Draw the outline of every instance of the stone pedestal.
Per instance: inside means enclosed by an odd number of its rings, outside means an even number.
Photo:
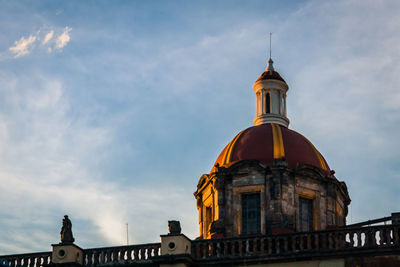
[[[160,267],[186,267],[190,266],[191,258],[190,254],[191,252],[191,240],[183,234],[169,234],[167,235],[161,235],[161,256],[159,257],[159,261]]]
[[[52,247],[53,247],[51,261],[54,264],[64,264],[66,263],[83,265],[83,252],[81,248],[74,244],[65,244],[59,243],[61,244],[53,244]]]
[[[189,238],[182,234],[178,234],[174,235],[173,234],[169,234],[167,235],[161,235],[161,255],[173,255],[186,254],[190,254],[191,252],[191,241]]]

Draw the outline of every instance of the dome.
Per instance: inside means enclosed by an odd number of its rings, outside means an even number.
[[[300,134],[283,126],[271,123],[267,123],[247,128],[238,134],[223,150],[217,159],[214,165],[225,166],[229,166],[236,162],[244,160],[257,160],[266,163],[271,163],[276,160],[283,159],[288,163],[288,166],[294,168],[299,165],[306,164],[314,166],[329,174],[330,172],[329,166],[323,157],[313,145],[310,141]],[[212,171],[216,169],[214,167]]]
[[[264,80],[268,80],[272,79],[281,81],[285,83],[286,83],[284,79],[281,77],[279,73],[273,70],[266,70],[266,71],[262,73],[258,79],[257,78],[256,82],[259,81]]]

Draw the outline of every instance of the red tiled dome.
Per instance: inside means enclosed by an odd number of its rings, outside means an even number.
[[[283,126],[269,123],[251,127],[239,133],[223,150],[217,159],[214,165],[225,166],[229,166],[236,162],[243,160],[258,160],[267,163],[272,163],[274,160],[283,159],[288,163],[289,167],[293,168],[301,164],[308,164],[319,168],[323,171],[329,173],[330,171],[328,164],[323,157],[313,145],[310,141],[300,134]]]

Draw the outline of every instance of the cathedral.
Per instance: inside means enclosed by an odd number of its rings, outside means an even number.
[[[339,180],[322,155],[306,137],[289,128],[289,120],[287,116],[286,100],[290,87],[273,66],[273,60],[269,58],[266,69],[254,83],[256,110],[254,125],[238,133],[223,149],[208,173],[201,175],[194,195],[197,206],[200,237],[192,241],[182,233],[179,221],[169,221],[169,233],[161,235],[160,243],[84,249],[74,243],[71,221],[65,216],[61,233],[61,243],[52,245],[52,251],[36,253],[0,256],[3,266],[159,266],[163,267],[216,266],[321,266],[329,267],[350,266],[400,266],[400,213],[393,213],[387,217],[349,225],[345,222],[351,200],[345,182]]]

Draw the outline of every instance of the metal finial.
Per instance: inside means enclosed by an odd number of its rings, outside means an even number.
[[[269,61],[268,59],[266,71],[274,71],[273,62],[272,57],[271,59],[272,55],[272,34],[270,31],[270,51],[269,49],[270,54]]]
[[[271,60],[272,56],[272,32],[270,32],[270,57],[269,57]]]

